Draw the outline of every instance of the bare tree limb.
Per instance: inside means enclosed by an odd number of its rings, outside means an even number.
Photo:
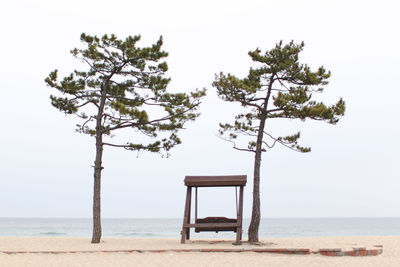
[[[268,133],[264,131],[264,135],[265,134],[271,138],[271,139],[275,140],[274,145],[276,141],[277,142],[286,147],[294,151],[301,153],[302,152],[290,146],[286,143],[281,140],[278,139],[274,137]]]
[[[233,141],[229,139],[224,138],[219,135],[215,135],[219,138],[225,141],[227,141],[233,144],[233,148],[236,150],[241,151],[251,152],[255,153],[256,152],[255,150],[240,148],[236,147],[236,143]]]
[[[275,145],[277,141],[278,140],[274,140],[273,144],[271,146],[269,145],[268,144],[266,141],[261,141],[269,148],[273,148]]]
[[[89,118],[82,124],[81,129],[82,132],[85,133],[85,128],[86,124],[92,120],[93,119],[95,119],[94,116],[89,116]]]
[[[108,143],[103,142],[102,144],[108,146],[114,147],[123,148],[127,150],[131,150],[133,149],[129,146],[131,145],[120,145]]]

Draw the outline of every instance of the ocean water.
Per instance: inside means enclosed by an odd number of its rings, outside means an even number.
[[[400,218],[266,218],[261,220],[259,234],[260,238],[287,237],[341,236],[394,235],[400,235]],[[50,236],[73,237],[90,237],[92,230],[92,219],[42,218],[0,218],[0,236]],[[182,225],[182,219],[106,219],[102,220],[103,237],[135,237],[158,238],[179,238]],[[191,230],[192,238],[234,238],[235,234],[231,232],[209,233],[195,233]],[[247,238],[247,230],[250,220],[244,218],[244,238]]]

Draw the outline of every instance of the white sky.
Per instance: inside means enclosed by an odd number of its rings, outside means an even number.
[[[306,42],[301,60],[315,68],[322,65],[333,72],[323,100],[331,104],[342,96],[348,105],[345,117],[335,126],[319,122],[268,122],[272,131],[290,134],[302,130],[301,144],[312,147],[312,153],[302,154],[278,147],[263,155],[261,174],[261,201],[262,217],[357,217],[400,216],[399,200],[400,182],[398,154],[400,150],[399,102],[400,22],[398,1],[231,1],[122,1],[43,0],[31,1],[16,0],[3,3],[0,9],[1,38],[0,47],[0,82],[1,97],[0,114],[0,217],[91,217],[94,143],[91,138],[74,132],[77,118],[60,113],[50,105],[49,96],[52,92],[42,80],[56,67],[65,76],[80,64],[68,53],[72,48],[80,46],[80,33],[97,34],[114,33],[123,39],[128,35],[142,34],[142,45],[154,43],[161,34],[164,38],[164,49],[170,53],[168,74],[172,79],[169,89],[188,92],[201,87],[208,87],[208,95],[200,109],[202,116],[180,133],[184,143],[173,150],[171,158],[165,159],[156,154],[130,152],[106,147],[103,162],[102,217],[135,218],[153,217],[182,218],[185,194],[183,179],[185,175],[247,174],[249,182],[245,190],[245,217],[250,217],[251,210],[253,154],[233,150],[230,144],[217,138],[218,123],[232,121],[238,106],[218,99],[211,85],[215,73],[222,71],[244,77],[251,63],[247,52],[256,48],[271,49],[278,40]],[[233,190],[200,192],[200,216],[234,214]]]

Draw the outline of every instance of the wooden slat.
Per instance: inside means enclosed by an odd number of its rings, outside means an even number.
[[[184,182],[186,186],[198,187],[227,186],[242,186],[246,185],[247,180],[247,176],[245,175],[230,175],[228,176],[186,176]]]
[[[201,223],[189,224],[185,223],[187,224],[183,224],[183,227],[191,227],[189,228],[198,227],[218,227],[225,228],[234,227],[238,227],[239,225],[239,223]]]

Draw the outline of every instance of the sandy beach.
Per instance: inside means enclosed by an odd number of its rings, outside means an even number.
[[[328,237],[306,238],[285,238],[263,239],[263,245],[252,245],[245,243],[241,246],[232,246],[232,240],[226,240],[222,242],[214,242],[219,240],[199,240],[189,241],[183,245],[179,243],[179,239],[150,239],[128,238],[104,238],[100,244],[91,244],[89,238],[37,237],[0,237],[0,266],[93,266],[400,266],[400,236],[382,236],[360,237]],[[233,249],[272,248],[308,248],[314,250],[325,248],[332,248],[351,249],[355,247],[365,247],[370,248],[376,245],[383,245],[383,254],[376,256],[353,257],[349,256],[335,257],[323,256],[318,254],[302,255],[294,255],[248,252],[235,253],[231,252],[176,252],[172,250],[181,249]],[[128,250],[168,250],[165,252],[125,252]],[[40,251],[44,253],[31,253]],[[56,252],[54,254],[45,252]]]

